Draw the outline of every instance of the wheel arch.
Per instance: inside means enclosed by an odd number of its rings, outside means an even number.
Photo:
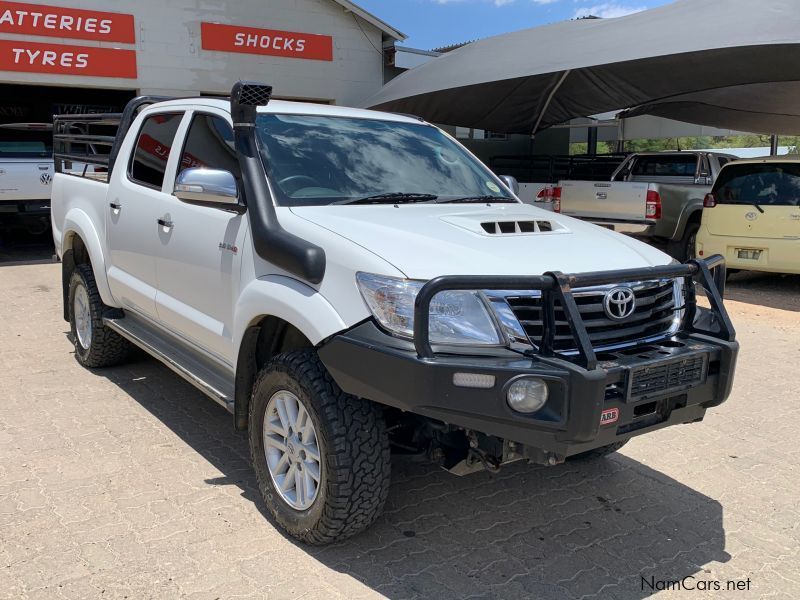
[[[235,427],[240,430],[247,429],[249,404],[252,386],[259,371],[275,355],[304,348],[313,348],[332,335],[347,328],[347,324],[318,290],[290,277],[274,275],[254,280],[243,290],[237,303],[234,322],[236,357],[234,408]]]

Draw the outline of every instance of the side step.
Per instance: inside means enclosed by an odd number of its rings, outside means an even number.
[[[119,318],[103,318],[104,324],[163,363],[186,380],[232,413],[234,409],[234,375],[211,363],[198,353],[193,351],[176,339],[165,339],[144,322],[130,316]]]

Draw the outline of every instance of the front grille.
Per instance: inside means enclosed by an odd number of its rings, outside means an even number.
[[[635,398],[649,396],[665,391],[687,385],[691,385],[701,382],[705,375],[705,357],[701,355],[676,362],[640,367],[631,371],[630,376],[630,397]]]
[[[620,321],[612,320],[606,315],[603,304],[606,290],[574,290],[573,294],[593,347],[597,348],[613,346],[655,337],[669,332],[673,324],[675,305],[674,283],[671,279],[631,285],[636,297],[636,308],[630,316]],[[508,296],[506,300],[533,344],[540,346],[543,334],[542,311],[542,300],[540,295],[530,296]],[[560,352],[569,352],[577,348],[560,301],[556,300],[554,309],[556,326],[553,348]]]

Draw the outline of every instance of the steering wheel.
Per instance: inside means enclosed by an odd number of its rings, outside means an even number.
[[[318,181],[312,177],[305,175],[292,175],[279,180],[277,183],[285,193],[290,194],[295,192],[304,187],[321,187]],[[289,189],[285,188],[288,184]]]

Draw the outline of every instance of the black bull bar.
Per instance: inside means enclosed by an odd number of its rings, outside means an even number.
[[[684,264],[572,274],[555,271],[536,276],[441,276],[427,282],[420,290],[415,300],[414,317],[414,344],[418,356],[427,360],[435,357],[429,338],[430,306],[435,295],[444,291],[496,289],[522,291],[540,291],[542,295],[542,310],[543,332],[539,352],[542,356],[554,356],[555,316],[555,301],[560,302],[577,347],[579,364],[588,370],[596,370],[598,362],[588,333],[572,293],[573,289],[651,279],[684,279],[684,312],[680,331],[686,333],[698,333],[730,342],[735,341],[735,331],[723,303],[723,298],[726,276],[725,259],[719,254],[705,259],[693,259]],[[702,285],[709,302],[715,328],[704,328],[696,322],[698,308],[695,281]]]

